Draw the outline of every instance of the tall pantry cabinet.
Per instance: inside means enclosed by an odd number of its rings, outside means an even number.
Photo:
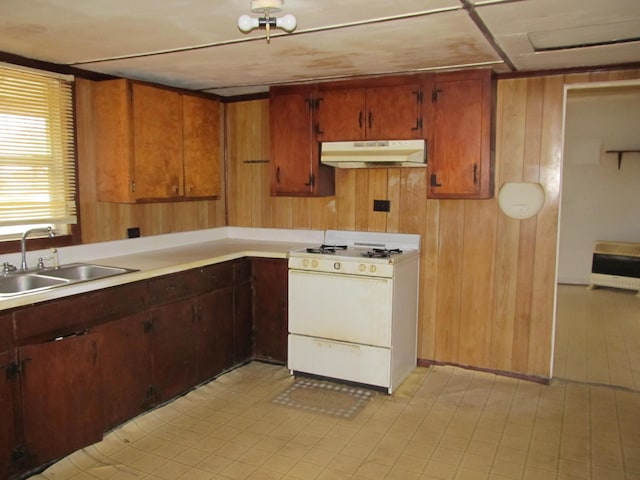
[[[174,200],[207,199],[219,197],[220,191],[221,138],[220,106],[217,100],[189,94],[123,79],[95,82],[93,86],[93,126],[96,132],[94,149],[97,168],[97,201],[127,203]]]

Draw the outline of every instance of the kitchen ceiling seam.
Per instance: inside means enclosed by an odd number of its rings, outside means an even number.
[[[503,49],[499,45],[489,29],[478,13],[475,7],[470,0],[460,0],[460,1],[465,11],[466,10],[469,17],[476,27],[484,37],[495,52],[509,68],[512,72],[517,71],[517,68]]]
[[[306,34],[321,32],[325,32],[367,25],[372,25],[406,19],[423,17],[445,12],[459,11],[463,7],[448,7],[443,8],[377,18],[363,20],[340,24],[304,29],[298,29],[294,32],[290,33],[280,33],[271,35],[272,38],[287,36],[298,36]],[[82,65],[141,58],[200,50],[222,46],[260,41],[264,41],[264,35],[257,37],[240,37],[236,39],[184,47],[132,54],[99,58],[95,59],[78,61],[69,63],[69,65]]]

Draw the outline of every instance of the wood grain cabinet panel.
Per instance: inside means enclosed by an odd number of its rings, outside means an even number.
[[[423,100],[422,85],[418,80],[405,85],[385,86],[358,88],[329,88],[320,90],[318,94],[318,141],[392,140],[419,139],[423,138],[422,104]]]
[[[287,319],[288,307],[288,269],[286,259],[258,258],[253,258],[253,283],[254,287],[253,296],[253,338],[254,354],[256,358],[271,361],[286,363],[287,359],[287,344],[288,324]]]
[[[14,402],[13,387],[14,383],[11,377],[10,370],[13,363],[13,353],[5,344],[5,347],[0,347],[0,410],[2,413],[0,416],[0,478],[9,478],[13,468],[12,461],[12,451],[16,447],[17,443],[15,427],[16,417],[15,400]],[[0,324],[4,321],[0,316]]]
[[[494,145],[493,134],[495,91],[491,70],[476,70],[469,72],[455,72],[436,75],[435,85],[431,95],[431,130],[429,136],[428,175],[427,198],[465,198],[474,199],[491,198],[494,193]]]
[[[199,308],[198,334],[195,340],[198,384],[216,376],[234,365],[234,286],[227,286],[209,291],[200,295],[198,300]]]
[[[220,160],[221,150],[221,135],[220,106],[219,101],[182,94],[182,100],[184,187],[184,195],[189,198],[210,198],[219,197],[221,190]]]
[[[93,103],[92,116],[93,127],[96,132],[94,143],[97,171],[97,200],[107,202],[136,203],[134,202],[216,198],[220,192],[220,178],[221,130],[219,101],[123,79],[94,82],[92,99]]]
[[[195,342],[197,337],[196,324],[196,298],[188,298],[177,302],[163,304],[150,309],[150,327],[152,339],[153,391],[157,403],[161,403],[179,395],[195,385],[197,376]]]
[[[319,149],[317,138],[317,123],[315,115],[317,108],[315,89],[306,87],[299,88],[273,87],[270,91],[269,109],[270,115],[271,155],[271,196],[326,196],[335,194],[335,177],[333,168],[320,164]]]
[[[152,390],[151,337],[148,332],[148,313],[144,311],[114,320],[97,327],[93,330],[99,340],[100,362],[100,369],[103,386],[105,425],[106,429],[111,429],[147,410],[155,403]]]
[[[182,148],[183,141],[182,130],[182,111],[180,94],[172,91],[141,84],[132,83],[132,97],[133,157],[134,167],[133,190],[137,199],[168,199],[184,195],[183,185]]]
[[[25,468],[31,468],[39,466],[100,440],[105,429],[103,400],[97,337],[90,332],[41,343],[18,347],[18,362],[21,367],[20,382],[23,417],[23,438],[26,449]]]

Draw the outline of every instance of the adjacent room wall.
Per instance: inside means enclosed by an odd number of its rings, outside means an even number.
[[[640,153],[625,153],[619,170],[617,154],[606,154],[606,150],[625,149],[640,150],[640,85],[635,87],[578,89],[568,91],[565,136],[558,272],[559,283],[588,284],[594,243],[598,240],[640,242],[640,203],[638,196],[640,185]]]

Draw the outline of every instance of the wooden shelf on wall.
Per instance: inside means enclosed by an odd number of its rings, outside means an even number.
[[[622,169],[621,168],[622,158],[624,153],[640,153],[640,150],[606,150],[606,153],[616,153],[618,157],[618,170]]]

